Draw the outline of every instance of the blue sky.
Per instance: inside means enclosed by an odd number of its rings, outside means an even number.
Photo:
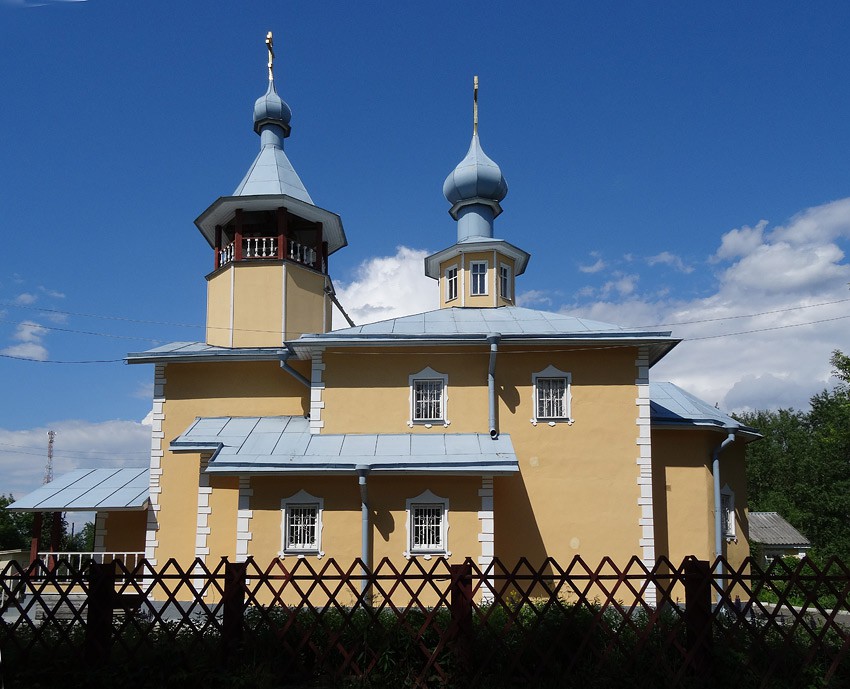
[[[453,243],[456,230],[441,192],[443,179],[465,153],[471,136],[471,76],[479,74],[482,147],[501,166],[510,186],[495,233],[533,254],[517,292],[525,305],[629,325],[666,325],[684,341],[654,372],[729,410],[804,405],[809,396],[830,383],[829,352],[850,346],[850,266],[844,254],[850,243],[850,4],[734,3],[538,2],[326,3],[0,0],[0,67],[4,76],[0,126],[0,203],[5,251],[0,274],[0,374],[7,392],[0,422],[0,492],[28,490],[38,484],[47,429],[57,429],[56,471],[116,461],[144,462],[152,370],[115,361],[163,341],[203,339],[205,278],[214,257],[192,222],[218,196],[231,194],[259,150],[251,121],[252,103],[266,88],[264,33],[275,31],[277,88],[294,112],[287,153],[317,204],[342,215],[350,245],[332,257],[331,270],[343,303],[359,323],[435,307],[437,287],[422,276],[422,256]]]

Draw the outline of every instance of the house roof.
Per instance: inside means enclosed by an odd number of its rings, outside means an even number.
[[[125,357],[125,361],[130,364],[141,363],[159,363],[171,361],[192,361],[196,362],[217,361],[225,359],[251,361],[277,361],[288,351],[285,347],[233,348],[221,347],[198,342],[174,342],[141,352],[130,353]]]
[[[347,473],[363,468],[380,473],[481,475],[486,474],[511,474],[519,471],[517,459],[509,435],[505,434],[494,440],[487,434],[464,433],[452,434],[332,434],[310,435],[308,420],[303,417],[281,416],[277,417],[231,417],[197,418],[169,447],[174,452],[213,452],[206,471],[210,473],[239,474],[280,474]]]
[[[13,503],[7,508],[12,511],[96,511],[141,510],[146,508],[148,500],[149,476],[147,467],[86,469],[77,470],[60,476],[50,483],[44,485]]]
[[[652,427],[661,428],[688,428],[701,427],[720,430],[734,428],[745,440],[752,440],[762,437],[756,429],[743,425],[722,411],[670,382],[650,382],[650,411]]]
[[[810,541],[788,522],[778,512],[757,512],[749,511],[749,537],[750,541],[772,546],[793,546],[803,548],[811,547]]]

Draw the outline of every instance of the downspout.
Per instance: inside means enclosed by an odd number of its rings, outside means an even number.
[[[490,345],[490,353],[488,373],[489,414],[489,431],[491,438],[496,439],[499,435],[499,431],[497,425],[497,413],[495,383],[495,375],[496,361],[498,350],[498,344],[501,338],[501,334],[497,333],[493,333],[486,338]]]
[[[367,578],[367,574],[371,572],[372,567],[370,541],[370,520],[368,499],[367,476],[370,469],[368,465],[357,465],[356,469],[358,476],[358,481],[361,503],[361,559],[364,565],[360,588],[364,602],[369,601],[369,588]]]
[[[308,388],[311,388],[311,381],[308,379],[288,364],[288,360],[293,353],[289,350],[284,350],[280,356],[280,367]]]
[[[738,425],[728,425],[724,427],[728,434],[724,441],[713,451],[712,465],[714,500],[715,544],[715,559],[722,557],[724,532],[723,534],[720,465],[720,453],[735,440],[735,433],[738,428]],[[720,601],[723,584],[723,565],[721,561],[717,560],[718,603]]]

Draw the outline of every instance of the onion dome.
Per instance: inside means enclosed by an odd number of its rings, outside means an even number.
[[[446,198],[450,203],[455,204],[478,199],[499,202],[505,198],[508,190],[506,181],[498,165],[485,154],[480,144],[477,130],[473,135],[469,149],[465,157],[447,177],[443,186],[443,192]]]
[[[256,100],[254,107],[254,131],[260,134],[263,125],[270,124],[280,126],[284,131],[284,137],[288,137],[290,133],[290,123],[292,115],[290,107],[276,92],[273,78],[270,78],[268,88],[265,94]]]

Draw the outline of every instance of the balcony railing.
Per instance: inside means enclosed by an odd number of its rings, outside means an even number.
[[[278,248],[278,237],[243,237],[242,242],[242,250],[241,254],[242,260],[267,259],[274,259],[279,257]],[[285,242],[285,258],[303,265],[325,272],[325,266],[315,248],[300,243],[294,240],[290,239]],[[219,266],[223,266],[234,261],[236,256],[235,247],[235,241],[221,248],[219,256]]]

